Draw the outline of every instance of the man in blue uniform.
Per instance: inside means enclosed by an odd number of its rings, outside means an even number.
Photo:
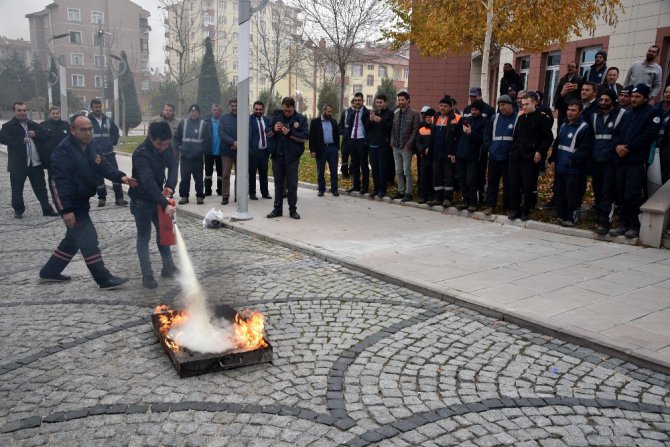
[[[200,119],[200,105],[194,104],[189,109],[189,117],[185,119],[179,124],[174,139],[180,154],[180,160],[179,160],[181,175],[179,186],[179,204],[184,204],[189,203],[190,185],[192,176],[195,183],[196,204],[203,204],[205,196],[203,186],[203,170],[204,164],[203,160],[204,154],[210,150],[211,143],[210,134],[206,129],[207,123]]]
[[[114,289],[127,282],[128,278],[114,276],[105,267],[99,247],[97,233],[89,214],[90,207],[89,200],[96,194],[98,178],[103,177],[115,182],[127,184],[133,187],[137,185],[136,181],[111,165],[105,157],[92,147],[93,129],[91,121],[86,116],[76,115],[71,119],[71,135],[60,143],[54,151],[51,161],[52,181],[57,207],[66,226],[66,235],[39,273],[41,280],[48,282],[63,282],[72,279],[61,273],[80,249],[85,262],[94,279],[101,289]]]
[[[563,226],[572,227],[577,223],[579,218],[578,214],[586,187],[586,170],[593,143],[593,134],[591,128],[581,117],[583,109],[583,103],[576,101],[571,101],[566,111],[566,121],[561,125],[558,136],[554,142],[551,156],[549,161],[555,169],[554,189],[556,210],[558,222]]]
[[[119,130],[116,124],[102,112],[102,102],[98,99],[93,99],[90,104],[91,108],[91,112],[88,117],[92,123],[93,129],[93,140],[100,152],[114,168],[118,168],[114,146],[118,144],[119,136]],[[104,178],[100,177],[98,185],[98,206],[102,207],[106,205],[107,190],[104,182]],[[113,188],[115,195],[115,204],[120,207],[129,204],[123,197],[123,191],[120,183],[113,183]]]
[[[507,95],[501,95],[498,100],[499,111],[489,123],[484,136],[484,147],[489,152],[488,163],[488,170],[485,215],[494,214],[498,198],[499,186],[502,178],[503,192],[503,208],[507,210],[509,206],[508,163],[509,155],[518,114],[514,111],[511,98]]]
[[[283,216],[283,191],[284,179],[286,179],[288,188],[287,198],[289,207],[290,217],[294,219],[300,219],[297,209],[298,170],[300,158],[304,151],[304,143],[309,137],[307,119],[295,110],[295,99],[286,96],[282,101],[282,112],[273,116],[272,128],[274,133],[272,138],[271,153],[275,190],[274,209],[265,217],[274,218]]]
[[[649,104],[650,88],[645,84],[639,83],[631,90],[631,109],[624,114],[621,126],[621,130],[616,140],[615,150],[618,157],[616,163],[618,193],[620,206],[619,211],[620,227],[610,230],[610,235],[617,236],[625,235],[626,238],[632,239],[639,236],[640,223],[638,217],[642,200],[643,185],[646,180],[646,173],[645,164],[648,159],[651,146],[657,137],[661,127],[661,118],[658,110]]]

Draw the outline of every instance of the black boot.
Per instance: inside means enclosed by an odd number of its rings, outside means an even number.
[[[40,278],[43,280],[55,280],[60,279],[62,271],[66,268],[70,261],[62,258],[70,257],[68,258],[71,259],[73,255],[68,255],[63,252],[59,251],[59,258],[54,253],[42,268],[39,273]]]

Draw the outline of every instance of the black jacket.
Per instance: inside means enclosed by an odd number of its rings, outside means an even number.
[[[512,71],[508,73],[504,73],[501,79],[500,84],[500,95],[508,94],[508,87],[511,85],[515,85],[518,92],[522,87],[522,81],[520,75],[516,71],[512,70]]]
[[[648,160],[652,143],[656,140],[660,131],[662,122],[659,110],[647,103],[639,107],[630,109],[625,112],[620,125],[620,129],[615,139],[615,145],[627,145],[629,152],[624,158],[618,158],[617,162],[638,162]]]
[[[567,109],[568,103],[572,100],[581,101],[581,90],[584,80],[581,76],[575,74],[571,81],[572,84],[578,84],[578,87],[574,90],[570,92],[563,98],[560,93],[565,85],[568,81],[568,76],[567,74],[561,78],[555,91],[554,100],[554,108],[558,110],[561,118],[559,122],[559,127]]]
[[[459,124],[460,128],[460,136],[457,145],[456,156],[462,160],[474,161],[480,160],[483,147],[483,143],[484,133],[488,120],[482,116],[474,117],[471,116],[469,119],[462,119]],[[464,132],[463,129],[466,122],[470,125],[471,132],[469,135]]]
[[[315,153],[317,157],[323,155],[325,150],[324,139],[324,134],[322,124],[322,116],[312,119],[309,126],[309,149],[310,153]],[[332,129],[332,138],[339,151],[340,135],[338,125],[335,119],[331,118],[330,121]]]
[[[63,214],[70,212],[78,213],[83,212],[88,212],[90,208],[89,200],[96,194],[99,176],[105,177],[113,182],[120,183],[125,174],[112,166],[103,155],[90,144],[83,150],[71,134],[57,146],[52,154],[51,163],[52,187],[57,208]]]
[[[42,128],[48,131],[48,138],[44,144],[44,150],[47,155],[47,160],[42,160],[44,164],[46,164],[45,168],[49,168],[51,154],[57,145],[70,134],[70,125],[67,121],[61,120],[54,121],[50,119],[41,123]]]
[[[137,187],[129,189],[129,195],[132,199],[156,203],[165,209],[168,204],[167,200],[162,192],[164,187],[168,187],[174,191],[177,183],[177,163],[172,150],[167,149],[161,153],[153,146],[148,138],[144,142],[137,147],[133,153],[132,158],[132,177],[138,181]],[[167,181],[165,173],[167,167]]]
[[[375,112],[377,116],[381,117],[382,121],[378,123],[377,122],[369,121],[368,127],[366,129],[368,144],[373,146],[388,147],[390,146],[390,142],[394,116],[393,112],[387,108],[380,111]]]
[[[9,172],[23,170],[27,166],[28,158],[26,146],[24,139],[26,136],[26,132],[17,118],[13,118],[5,123],[0,130],[0,143],[7,145],[8,151],[8,164],[7,168]],[[34,121],[28,120],[27,125],[28,130],[34,131],[36,135],[33,139],[38,154],[43,165],[49,162],[50,154],[45,149],[45,143],[48,138],[48,132]]]
[[[510,154],[510,161],[518,161],[521,159],[526,159],[533,158],[536,152],[539,152],[544,159],[549,149],[553,142],[553,135],[549,126],[549,122],[542,113],[537,110],[530,114],[521,114],[518,118],[514,133]]]
[[[299,160],[304,152],[304,143],[309,137],[308,124],[306,118],[302,114],[295,112],[291,117],[287,117],[280,111],[276,111],[273,115],[271,127],[273,130],[276,123],[280,122],[290,130],[285,136],[282,132],[274,132],[270,142],[269,150],[273,159],[283,157],[286,163]]]
[[[353,109],[347,109],[347,113],[343,115],[344,121],[339,123],[343,138],[343,142],[350,140],[354,125],[354,119],[356,115],[356,110],[352,108]],[[361,120],[363,125],[363,129],[366,133],[367,137],[367,129],[369,126],[369,119],[370,111],[364,105],[360,110],[362,115]]]

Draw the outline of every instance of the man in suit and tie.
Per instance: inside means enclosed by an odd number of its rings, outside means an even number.
[[[256,174],[258,171],[258,176],[261,194],[264,199],[272,199],[268,187],[268,166],[269,154],[268,145],[273,135],[270,118],[264,115],[265,104],[259,100],[253,103],[253,112],[250,116],[249,149],[249,198],[252,200],[257,200],[256,189]]]
[[[328,163],[330,175],[331,189],[332,196],[339,196],[338,187],[338,177],[337,173],[339,142],[339,131],[337,121],[332,118],[333,106],[327,103],[323,108],[323,112],[321,116],[313,119],[310,124],[309,135],[309,143],[310,157],[316,158],[317,166],[318,188],[318,196],[320,197],[324,195],[326,189],[325,178],[325,164]]]
[[[617,82],[619,75],[619,69],[616,67],[609,67],[606,72],[605,79],[603,86],[613,91],[617,97],[621,91],[623,87],[620,83]]]
[[[369,187],[369,162],[366,130],[369,124],[370,112],[364,105],[364,100],[362,92],[357,92],[354,96],[353,108],[348,113],[345,118],[342,145],[348,147],[351,160],[351,164],[350,173],[352,177],[352,188],[346,191],[351,192],[355,191],[364,194],[368,193]]]

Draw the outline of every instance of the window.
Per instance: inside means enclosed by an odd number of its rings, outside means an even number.
[[[81,20],[81,13],[80,9],[74,8],[67,8],[68,21],[80,22]]]
[[[59,55],[58,58],[58,63],[61,65],[65,66],[66,64],[66,59],[65,55]]]
[[[149,91],[150,89],[150,84],[149,80],[142,80],[141,85],[141,90],[144,91]]]
[[[95,75],[94,78],[94,82],[95,88],[102,88],[106,87],[104,77],[99,75]]]
[[[232,79],[232,83],[236,85],[238,84],[238,76],[233,76]]]
[[[97,67],[103,67],[105,62],[105,56],[95,55],[94,56],[94,66]]]
[[[80,44],[82,43],[81,32],[77,31],[70,31],[69,36],[70,34],[70,43],[73,44]]]
[[[220,40],[225,40],[226,38],[226,32],[224,31],[219,31],[218,34],[217,38]]]
[[[151,28],[149,27],[148,20],[147,18],[140,18],[139,20],[139,24],[141,32],[147,32],[151,31]]]
[[[409,68],[403,68],[402,73],[403,80],[408,80],[409,70]]]
[[[149,41],[146,39],[140,39],[140,50],[143,51],[149,51]]]
[[[72,77],[72,86],[75,87],[85,87],[85,79],[84,75],[78,74],[73,74]]]
[[[102,12],[96,11],[92,11],[91,14],[91,22],[95,24],[104,24],[104,13]]]
[[[579,66],[579,75],[583,77],[585,73],[591,66],[595,61],[595,56],[598,51],[602,50],[602,46],[597,46],[593,47],[589,47],[581,49],[580,59]]]
[[[362,66],[360,65],[353,65],[352,68],[352,76],[355,77],[361,77],[362,75]]]
[[[71,65],[74,66],[80,66],[84,65],[83,56],[82,54],[78,53],[71,53]]]
[[[559,80],[560,58],[560,52],[552,52],[547,55],[547,59],[545,75],[544,90],[545,104],[553,104],[554,94]]]
[[[522,90],[526,90],[528,86],[528,79],[530,68],[530,57],[525,57],[520,60],[520,70],[521,86],[517,87]]]
[[[221,24],[221,25],[226,24],[226,16],[224,15],[219,15],[218,18],[218,23]]]
[[[374,70],[374,65],[372,64],[368,64],[367,66],[367,70]]]
[[[225,10],[226,8],[226,1],[224,0],[218,0],[218,8],[221,9]]]
[[[373,95],[367,95],[366,98],[366,106],[370,107],[373,106]]]
[[[385,66],[381,66],[381,64],[378,69],[378,74],[380,79],[383,79],[387,77],[387,69]]]
[[[374,75],[367,75],[367,86],[374,86]]]
[[[237,1],[234,1],[233,4],[233,11],[238,11],[239,7],[239,5]]]
[[[206,26],[213,25],[215,24],[214,17],[208,13],[205,13],[204,16],[204,25]]]
[[[148,72],[150,71],[149,62],[148,60],[142,60],[140,63],[140,70],[143,72]]]
[[[354,84],[353,87],[353,94],[357,93],[362,91],[363,86],[360,84]]]
[[[99,34],[97,31],[92,34],[93,38],[93,45],[96,46],[100,46],[102,43],[102,41],[104,34]]]

